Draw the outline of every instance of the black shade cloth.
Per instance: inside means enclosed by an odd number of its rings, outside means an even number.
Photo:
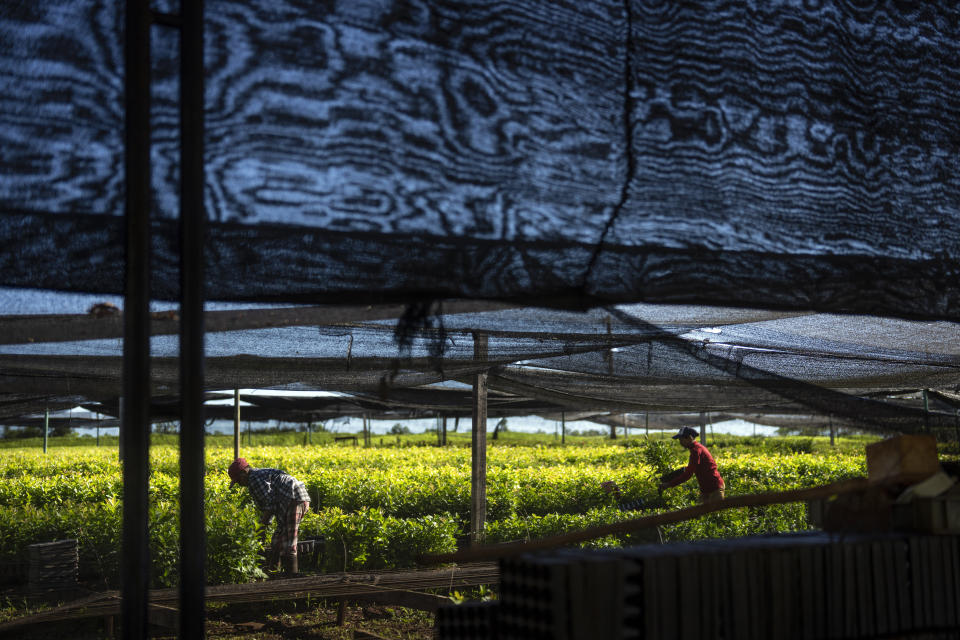
[[[957,320],[960,315],[960,147],[960,12],[953,2],[670,3],[604,0],[396,0],[320,3],[209,0],[206,11],[206,208],[210,219],[206,292],[211,299],[334,302],[443,297],[495,298],[566,307],[634,300],[835,311]],[[69,0],[55,3],[5,3],[0,21],[0,285],[117,293],[123,284],[122,4],[103,0]],[[154,294],[167,300],[177,297],[176,201],[178,172],[176,33],[158,25],[153,30]]]

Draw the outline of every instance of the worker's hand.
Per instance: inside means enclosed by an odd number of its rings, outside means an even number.
[[[606,481],[601,484],[601,488],[607,493],[614,493],[619,494],[620,490],[619,486],[613,481]]]

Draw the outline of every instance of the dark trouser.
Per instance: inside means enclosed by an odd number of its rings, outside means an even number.
[[[276,529],[272,538],[271,548],[274,557],[297,556],[297,545],[300,522],[309,508],[309,502],[290,501],[281,513],[276,513]]]
[[[723,500],[725,497],[725,487],[721,487],[714,491],[707,493],[700,493],[700,502],[704,504]]]

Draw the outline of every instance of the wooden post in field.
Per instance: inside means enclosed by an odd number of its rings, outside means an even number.
[[[565,445],[565,435],[566,431],[565,424],[565,412],[561,411],[561,444]]]
[[[234,459],[239,458],[240,426],[240,414],[239,393],[239,389],[235,387],[234,398]]]
[[[442,446],[447,446],[447,416],[444,415],[442,418]]]
[[[45,409],[44,427],[43,440],[43,452],[47,454],[48,443],[49,421],[49,409]]]
[[[96,446],[99,447],[100,445],[100,434],[101,414],[97,411],[97,416],[96,439]]]
[[[705,412],[700,412],[700,429],[701,443],[705,446],[707,446],[707,440]]]
[[[627,423],[627,415],[628,414],[624,413],[622,415],[622,419],[624,431],[624,438],[626,439],[629,437],[629,433]]]
[[[483,542],[486,510],[486,433],[487,411],[487,372],[473,375],[472,411],[471,470],[471,525],[470,532],[472,545],[479,545]],[[474,361],[486,361],[488,356],[488,335],[474,332]]]
[[[645,418],[645,435],[648,440],[649,438],[649,412],[644,412]]]
[[[835,440],[836,432],[834,424],[832,421],[832,416],[829,417],[829,422],[830,442],[831,446],[835,446]]]

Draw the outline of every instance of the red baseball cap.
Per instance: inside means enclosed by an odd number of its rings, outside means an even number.
[[[228,474],[231,479],[231,487],[238,482],[240,477],[242,477],[242,471],[250,466],[245,458],[236,458],[231,464],[228,469]]]

